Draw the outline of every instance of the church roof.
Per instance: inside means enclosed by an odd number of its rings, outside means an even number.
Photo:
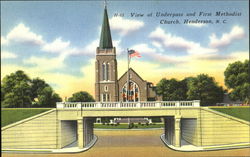
[[[136,76],[137,74],[137,77],[141,79],[141,81],[143,81],[147,82],[147,81],[142,79],[140,75],[137,73],[131,68],[129,68],[129,72],[133,72]],[[122,79],[121,78],[125,76],[127,74],[127,70],[118,80],[118,81]]]
[[[105,5],[104,11],[103,22],[102,24],[101,35],[100,39],[99,48],[104,49],[109,48],[113,48],[111,35],[109,23],[107,11],[107,9]]]

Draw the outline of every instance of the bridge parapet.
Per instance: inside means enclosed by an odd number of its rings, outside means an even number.
[[[156,101],[138,102],[57,102],[57,108],[60,109],[89,109],[89,108],[93,109],[98,108],[96,109],[105,108],[119,109],[122,108],[158,108],[177,107],[200,107],[200,100],[194,100],[190,101]]]

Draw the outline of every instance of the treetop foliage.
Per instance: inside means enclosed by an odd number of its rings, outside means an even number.
[[[83,91],[80,91],[75,93],[67,100],[70,102],[93,102],[95,101],[93,97],[87,92]]]
[[[4,107],[55,107],[57,101],[61,101],[61,99],[58,94],[54,93],[53,89],[43,80],[39,78],[30,79],[22,70],[19,70],[14,73],[11,73],[11,74],[4,77],[1,83],[1,106]]]
[[[156,89],[158,94],[162,95],[164,101],[169,101],[192,100],[201,100],[201,105],[214,105],[218,102],[220,102],[223,100],[223,96],[224,92],[222,88],[223,87],[218,86],[213,77],[211,77],[205,74],[201,74],[195,77],[188,77],[180,81],[173,79],[168,80],[164,78],[158,83]]]
[[[229,89],[231,92],[229,93],[230,98],[234,100],[239,100],[244,101],[247,103],[249,103],[250,99],[250,73],[249,60],[245,60],[244,62],[239,61],[229,64],[226,69],[224,73],[225,79],[225,84]]]
[[[210,105],[216,105],[216,103],[221,102],[223,101],[224,91],[222,87],[218,85],[214,78],[209,76],[206,74],[201,74],[196,77],[188,81],[188,87],[187,98],[191,100],[199,100],[201,101],[201,105],[209,106]]]

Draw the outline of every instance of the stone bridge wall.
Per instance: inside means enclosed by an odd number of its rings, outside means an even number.
[[[2,149],[8,149],[37,148],[41,149],[44,148],[56,148],[57,146],[57,133],[56,114],[55,109],[48,111],[40,114],[12,124],[2,128],[1,130],[2,138]]]
[[[209,109],[203,108],[201,111],[201,121],[198,122],[202,124],[198,124],[199,128],[197,128],[198,132],[202,136],[202,140],[200,141],[200,145],[204,146],[221,145],[229,144],[242,143],[249,143],[250,134],[250,123],[246,121],[237,118]]]
[[[195,118],[183,118],[181,121],[181,135],[183,139],[187,141],[187,142],[192,144],[195,145],[199,145],[198,131],[197,126],[198,128],[197,123],[197,119]]]
[[[61,148],[62,148],[76,141],[77,139],[77,121],[75,120],[76,121],[70,120],[65,120],[63,121],[59,121],[59,134],[58,139],[59,137],[58,141],[60,146],[58,147]]]

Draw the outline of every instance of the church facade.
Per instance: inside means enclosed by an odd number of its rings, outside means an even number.
[[[109,24],[107,10],[106,6],[105,6],[102,26],[99,46],[96,50],[95,74],[95,100],[99,102],[108,102],[127,101],[131,102],[142,101],[151,101],[160,100],[156,93],[155,88],[152,83],[148,82],[144,80],[131,68],[126,72],[118,79],[117,63],[116,56],[116,48],[113,46],[112,41],[111,33]],[[130,81],[128,85],[128,80]],[[128,78],[129,73],[129,80]],[[126,87],[129,86],[129,88]]]

